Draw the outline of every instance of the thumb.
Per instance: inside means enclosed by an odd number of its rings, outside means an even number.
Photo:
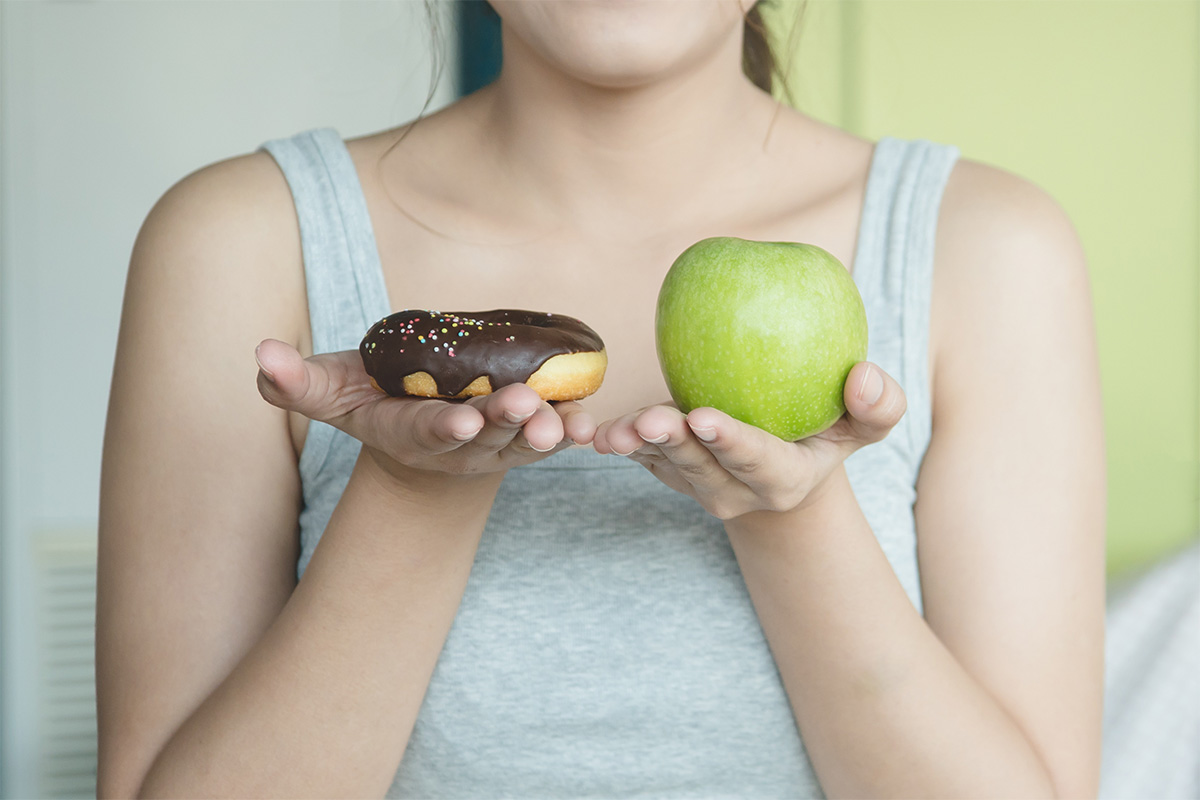
[[[259,344],[255,352],[259,368],[257,383],[260,393],[266,401],[279,408],[300,413],[312,419],[327,421],[350,410],[341,406],[353,401],[354,391],[348,391],[355,383],[343,353],[325,354],[306,359],[291,345],[272,339],[266,339]]]
[[[844,389],[844,401],[847,411],[845,418],[851,437],[861,445],[881,441],[904,415],[907,406],[905,394],[898,382],[876,365],[868,362],[860,362],[853,367],[847,378]]]

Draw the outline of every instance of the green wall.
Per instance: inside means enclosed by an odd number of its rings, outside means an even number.
[[[994,0],[987,2],[956,0],[775,0],[767,19],[786,55],[792,99],[799,108],[866,137],[924,138],[958,145],[965,157],[999,166],[1042,185],[1067,209],[1085,244],[1092,276],[1105,405],[1109,484],[1109,564],[1112,574],[1135,569],[1192,539],[1200,528],[1200,45],[1200,4],[1194,0]]]

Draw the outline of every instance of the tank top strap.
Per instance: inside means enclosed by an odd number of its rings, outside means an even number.
[[[939,210],[944,188],[960,152],[957,148],[924,140],[904,140],[886,137],[878,141],[873,158],[863,207],[853,272],[864,301],[871,326],[867,358],[890,372],[903,386],[909,406],[905,424],[910,451],[918,459],[922,456],[931,436],[931,407],[929,361],[929,325],[934,254]]]
[[[356,349],[369,326],[390,312],[380,259],[366,203],[353,161],[339,133],[331,128],[321,128],[266,142],[259,147],[273,157],[289,184],[299,225],[313,348],[314,354]],[[313,529],[312,517],[326,513],[326,499],[341,495],[359,449],[359,442],[324,422],[310,421],[299,465],[304,494],[304,508],[301,513],[301,532]],[[302,574],[318,537],[303,537],[298,574]]]
[[[367,207],[356,169],[339,133],[330,127],[305,131],[289,138],[269,141],[260,146],[275,159],[289,184],[299,222],[314,353],[354,349],[369,326],[390,312],[378,251]]]

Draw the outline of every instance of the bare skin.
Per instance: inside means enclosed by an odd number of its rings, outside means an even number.
[[[133,252],[104,461],[97,665],[101,732],[101,795],[382,796],[395,772],[464,585],[484,522],[505,470],[578,442],[634,458],[724,520],[822,785],[832,795],[1079,796],[1094,794],[1098,777],[1103,621],[1103,447],[1085,262],[1069,222],[1044,193],[1011,175],[968,161],[955,168],[941,208],[931,329],[934,436],[920,476],[916,511],[925,618],[914,612],[868,529],[840,464],[851,451],[884,437],[904,411],[904,389],[876,367],[878,400],[861,398],[869,367],[860,364],[847,386],[848,417],[814,440],[787,444],[705,408],[685,417],[669,407],[652,346],[653,302],[666,267],[692,241],[711,235],[814,242],[851,265],[872,144],[776,105],[740,76],[739,18],[717,3],[699,21],[647,18],[635,32],[687,30],[667,48],[581,39],[565,4],[497,3],[505,22],[505,72],[495,85],[417,124],[396,147],[397,130],[348,142],[366,196],[393,306],[466,310],[525,306],[578,316],[600,331],[608,347],[611,371],[597,396],[552,408],[519,386],[467,404],[383,399],[366,391],[352,354],[312,356],[296,223],[285,181],[265,153],[208,166],[173,188],[150,214]],[[300,484],[295,465],[309,418],[335,423],[366,444],[347,490],[299,587],[294,580]],[[798,643],[816,638],[841,655],[835,667],[809,660]],[[206,346],[179,352],[178,322]]]

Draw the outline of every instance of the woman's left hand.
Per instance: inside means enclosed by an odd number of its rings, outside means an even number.
[[[600,424],[593,441],[599,453],[627,456],[644,466],[669,487],[695,498],[708,512],[725,521],[756,511],[781,512],[803,507],[819,495],[822,484],[849,455],[863,446],[883,439],[898,422],[906,410],[905,394],[898,383],[877,366],[863,361],[851,370],[843,391],[847,411],[830,429],[796,442],[788,442],[712,408],[698,408],[685,415],[671,405],[656,405]]]

